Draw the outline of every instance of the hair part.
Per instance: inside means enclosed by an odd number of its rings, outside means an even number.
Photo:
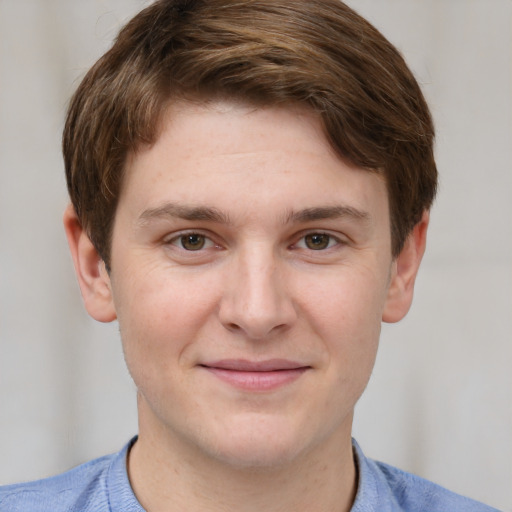
[[[437,172],[433,152],[434,128],[428,107],[418,84],[399,53],[372,25],[339,0],[158,0],[135,16],[120,32],[113,46],[87,73],[71,101],[63,137],[63,149],[69,195],[82,225],[108,267],[112,232],[126,158],[143,144],[153,144],[157,138],[163,115],[169,102],[196,99],[241,101],[255,106],[284,106],[298,103],[310,107],[321,119],[327,139],[338,155],[359,167],[382,174],[386,179],[390,208],[392,250],[394,256],[399,254],[409,233],[433,202],[437,185]]]

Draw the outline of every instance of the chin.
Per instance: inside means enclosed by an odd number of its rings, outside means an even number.
[[[236,422],[217,436],[212,453],[214,458],[230,466],[242,469],[267,469],[276,468],[287,464],[295,460],[307,450],[307,444],[302,436],[294,428],[279,421],[271,421],[267,418],[260,418],[256,417],[246,422]]]
[[[285,446],[278,444],[273,444],[257,442],[253,440],[249,440],[244,443],[235,444],[228,447],[222,446],[217,447],[217,451],[214,455],[217,460],[231,467],[241,469],[269,469],[282,467],[290,463],[296,459],[298,455],[297,447]]]

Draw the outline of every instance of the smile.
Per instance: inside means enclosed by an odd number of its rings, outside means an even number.
[[[291,383],[296,380],[311,367],[293,361],[278,359],[257,362],[235,359],[237,360],[223,360],[199,365],[221,380],[237,388],[247,391],[270,391]]]

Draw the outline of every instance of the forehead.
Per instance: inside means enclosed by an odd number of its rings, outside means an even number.
[[[154,144],[141,147],[131,158],[147,155],[156,145],[160,152],[164,145],[169,150],[167,156],[187,160],[195,157],[202,158],[213,156],[242,154],[246,152],[255,152],[284,151],[297,145],[296,141],[307,136],[309,144],[304,150],[313,151],[325,159],[327,155],[334,160],[340,159],[325,137],[322,122],[319,115],[309,107],[299,104],[288,104],[284,106],[266,106],[260,107],[234,100],[217,100],[193,101],[184,100],[175,102],[165,109],[159,124],[159,132]]]
[[[230,209],[244,207],[249,211],[255,208],[262,209],[279,204],[288,211],[343,204],[360,210],[387,205],[387,193],[383,178],[375,173],[358,168],[343,160],[336,154],[326,139],[320,117],[307,107],[297,106],[257,108],[234,102],[211,102],[201,103],[181,102],[170,107],[163,116],[160,134],[153,145],[141,148],[128,159],[123,190],[119,203],[129,199],[132,209],[156,208],[170,200],[190,203],[212,203],[223,202],[223,208]]]

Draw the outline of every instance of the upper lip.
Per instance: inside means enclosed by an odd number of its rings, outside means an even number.
[[[285,359],[271,359],[259,361],[251,361],[243,359],[224,359],[222,360],[214,361],[201,364],[203,367],[219,369],[232,371],[261,372],[271,371],[288,370],[308,368],[310,366],[298,362]]]

